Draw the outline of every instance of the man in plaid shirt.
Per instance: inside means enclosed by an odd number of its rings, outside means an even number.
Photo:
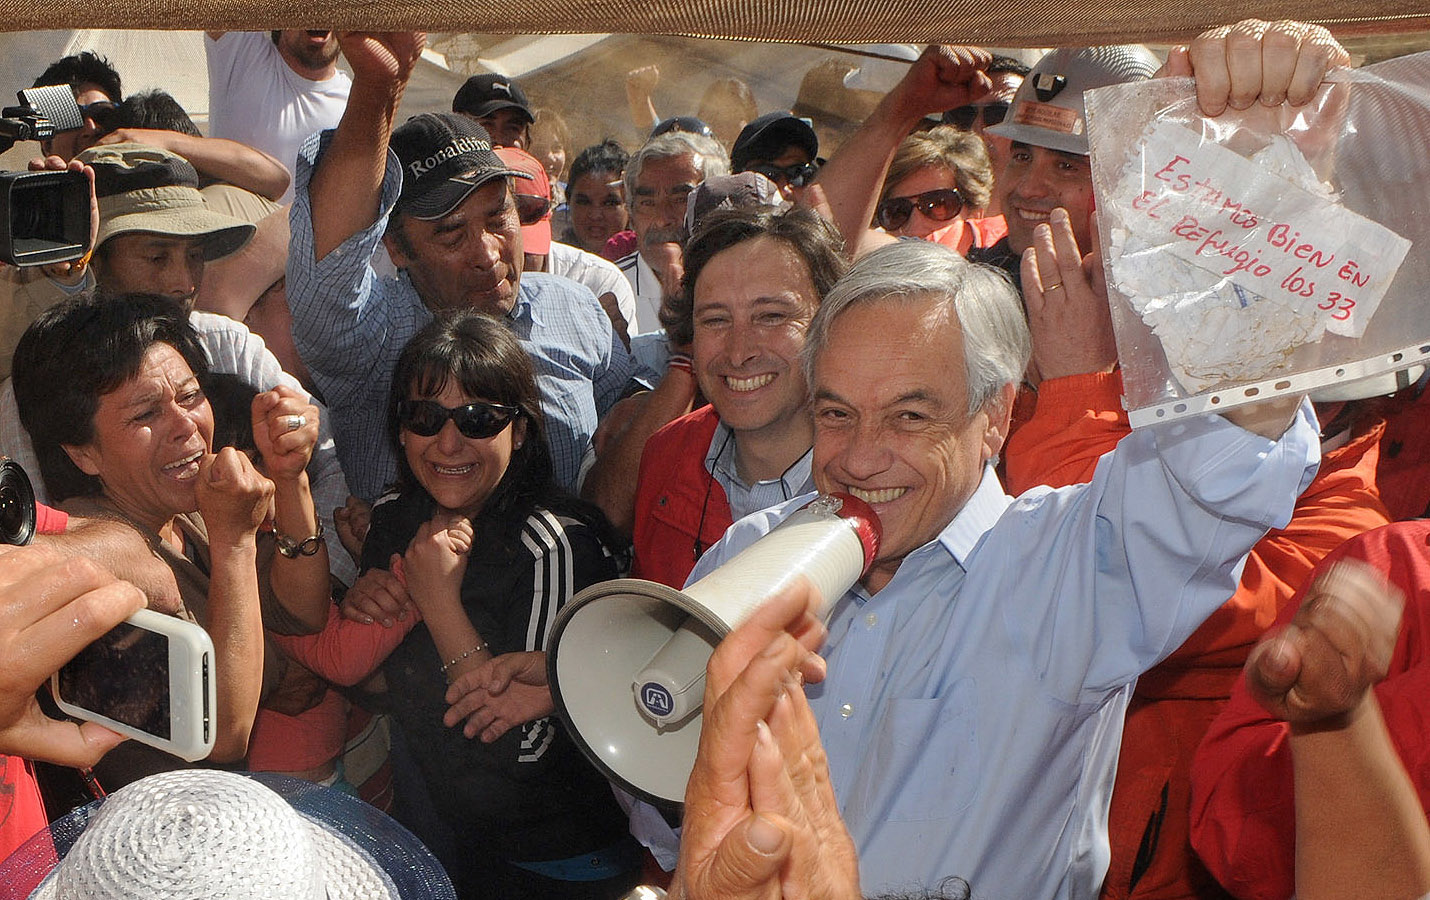
[[[406,341],[438,311],[460,308],[478,309],[505,320],[530,354],[538,377],[558,481],[573,490],[598,418],[646,373],[629,356],[591,291],[568,280],[539,273],[523,273],[520,222],[508,178],[525,176],[506,167],[492,151],[488,134],[472,120],[456,114],[421,115],[394,129],[397,106],[425,39],[420,33],[344,33],[339,40],[355,76],[348,107],[337,129],[308,138],[297,161],[287,285],[296,344],[330,407],[340,456],[354,493],[370,502],[396,473],[395,454],[387,439],[387,403],[394,364]],[[396,279],[381,279],[369,263],[380,240],[401,272]]]

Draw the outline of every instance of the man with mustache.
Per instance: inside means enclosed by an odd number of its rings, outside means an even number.
[[[672,131],[647,141],[631,158],[625,172],[626,195],[631,215],[631,226],[637,235],[638,249],[617,261],[636,294],[636,319],[629,324],[631,336],[657,331],[662,327],[659,317],[663,295],[679,292],[683,270],[681,246],[688,195],[705,179],[729,172],[728,159],[719,145],[711,138],[686,132]]]

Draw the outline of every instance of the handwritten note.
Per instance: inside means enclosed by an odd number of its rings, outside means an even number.
[[[1179,125],[1163,122],[1150,126],[1124,176],[1116,202],[1121,208],[1123,224],[1148,247],[1169,251],[1213,277],[1205,279],[1209,287],[1226,280],[1240,289],[1243,306],[1269,297],[1320,320],[1320,327],[1340,335],[1360,337],[1409,249],[1411,242],[1275,171],[1220,146]],[[1311,173],[1303,158],[1300,167]]]

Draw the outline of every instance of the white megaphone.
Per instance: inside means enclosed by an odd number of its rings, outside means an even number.
[[[681,804],[695,759],[700,729],[706,663],[720,640],[770,598],[804,575],[818,594],[818,615],[823,621],[835,601],[861,577],[876,556],[880,534],[879,519],[868,505],[846,494],[821,495],[729,561],[683,591],[640,579],[620,579],[594,585],[582,591],[558,614],[548,646],[548,676],[556,708],[578,746],[604,775],[642,799],[664,804]]]

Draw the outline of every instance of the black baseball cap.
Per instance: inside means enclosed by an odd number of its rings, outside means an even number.
[[[478,118],[484,117],[504,108],[516,109],[522,113],[529,124],[534,118],[530,102],[517,82],[503,75],[489,73],[470,76],[454,96],[452,107],[453,112],[466,114]]]
[[[736,171],[743,171],[752,160],[769,160],[777,158],[786,147],[793,145],[806,151],[811,162],[818,156],[818,138],[809,120],[797,117],[786,111],[776,111],[759,116],[744,127],[736,139],[731,151],[731,166]]]
[[[402,189],[395,210],[419,219],[436,219],[447,215],[468,197],[472,191],[496,177],[515,176],[530,179],[529,175],[508,166],[494,153],[488,132],[473,120],[462,115],[443,113],[425,113],[411,118],[391,133],[390,146],[402,165],[403,175]]]

